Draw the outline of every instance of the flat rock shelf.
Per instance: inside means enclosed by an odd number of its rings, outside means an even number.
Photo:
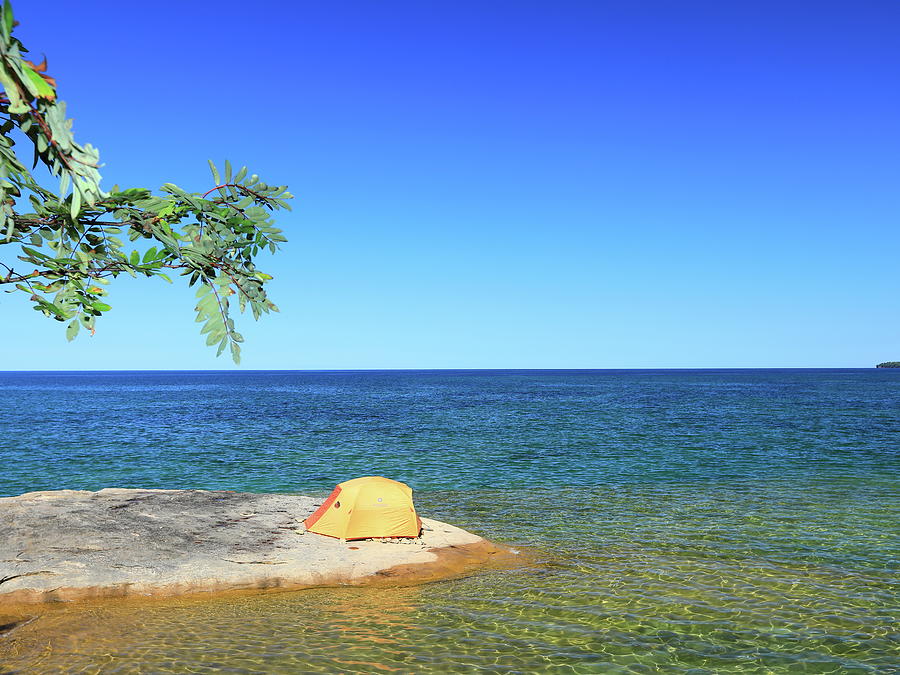
[[[158,596],[260,589],[297,589],[320,586],[433,580],[455,576],[480,566],[513,556],[510,552],[478,536],[450,525],[423,517],[423,537],[401,543],[368,540],[347,542],[306,532],[302,522],[322,501],[304,496],[193,490],[154,490],[108,488],[95,492],[67,490],[29,493],[0,499],[0,606],[127,596]]]

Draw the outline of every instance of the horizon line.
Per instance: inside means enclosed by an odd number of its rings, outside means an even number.
[[[293,373],[358,372],[577,372],[634,371],[759,370],[889,370],[892,368],[878,368],[876,366],[703,366],[689,367],[616,367],[596,368],[592,367],[578,368],[326,368],[294,369],[161,369],[128,368],[108,369],[34,369],[0,370],[0,374],[25,373],[235,373]]]

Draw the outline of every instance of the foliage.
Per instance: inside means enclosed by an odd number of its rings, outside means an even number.
[[[235,362],[239,361],[241,338],[230,315],[234,296],[242,313],[248,305],[254,317],[277,309],[268,297],[264,286],[272,277],[256,268],[258,253],[267,250],[274,253],[286,238],[270,219],[274,211],[290,208],[286,200],[293,198],[285,186],[270,186],[243,167],[235,172],[226,160],[222,175],[210,161],[215,187],[202,194],[188,192],[171,183],[164,183],[158,195],[145,188],[113,189],[108,193],[101,190],[97,149],[75,142],[64,103],[57,98],[55,80],[46,73],[46,59],[40,65],[24,59],[25,48],[12,34],[15,23],[9,0],[0,9],[0,81],[4,94],[0,96],[0,245],[18,246],[17,258],[26,265],[15,268],[0,262],[0,284],[7,292],[25,294],[37,311],[67,325],[66,334],[71,341],[82,326],[94,333],[96,319],[112,308],[102,300],[110,279],[123,274],[170,279],[166,272],[177,272],[197,288],[197,320],[208,345],[217,345],[217,355],[229,347]],[[57,193],[41,185],[15,154],[12,133],[17,129],[34,145],[34,169],[40,162],[59,182]],[[20,213],[21,203],[29,204],[33,212]]]
[[[885,362],[881,363],[876,366],[878,368],[900,368],[900,362],[896,361]]]

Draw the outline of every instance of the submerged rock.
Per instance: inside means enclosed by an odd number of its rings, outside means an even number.
[[[370,540],[348,542],[305,532],[301,521],[313,512],[321,501],[302,496],[193,490],[148,490],[107,488],[98,492],[70,491],[36,492],[0,499],[0,605],[136,595],[157,596],[250,589],[290,588],[367,583],[380,580],[426,580],[451,576],[509,553],[480,537],[456,527],[423,517],[423,536],[401,547]]]

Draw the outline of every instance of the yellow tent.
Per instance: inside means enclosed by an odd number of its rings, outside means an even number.
[[[377,476],[371,476],[348,480],[337,485],[331,494],[319,508],[304,521],[308,531],[347,540],[386,537],[418,537],[421,529],[421,522],[415,511],[412,499],[412,489],[404,483]]]

